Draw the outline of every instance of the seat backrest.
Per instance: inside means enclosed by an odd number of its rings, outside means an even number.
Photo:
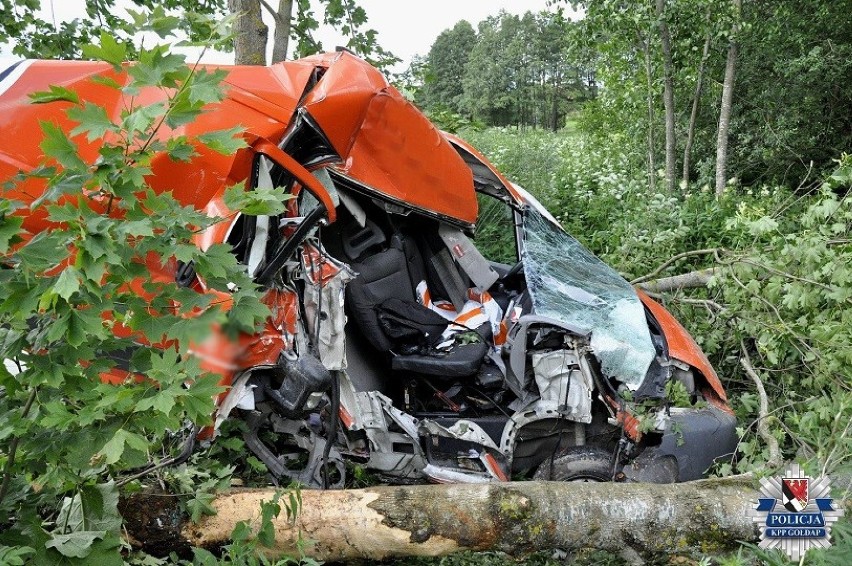
[[[388,351],[394,346],[382,330],[378,320],[378,311],[376,307],[391,298],[412,302],[416,300],[414,289],[412,283],[407,259],[400,238],[394,237],[391,247],[381,252],[369,255],[359,262],[350,265],[359,274],[347,284],[346,293],[351,315],[367,340],[379,351]]]

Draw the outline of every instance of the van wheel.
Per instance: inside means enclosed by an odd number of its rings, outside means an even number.
[[[576,482],[603,482],[612,481],[613,476],[612,465],[612,453],[598,447],[576,447],[566,451],[560,456],[553,459],[549,458],[542,463],[533,475],[533,480],[569,481]]]

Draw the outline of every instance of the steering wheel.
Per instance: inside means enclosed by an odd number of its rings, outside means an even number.
[[[503,280],[508,280],[512,278],[522,271],[523,267],[523,260],[520,260],[509,269],[500,279]]]

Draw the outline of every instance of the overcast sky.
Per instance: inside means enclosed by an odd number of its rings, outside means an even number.
[[[369,19],[366,27],[377,30],[379,43],[404,61],[393,69],[402,72],[415,54],[425,55],[440,32],[454,26],[460,19],[468,20],[475,28],[478,22],[491,15],[495,15],[502,9],[515,14],[522,14],[527,11],[538,11],[547,9],[548,0],[431,0],[414,2],[409,0],[359,0],[359,4],[366,10]],[[51,3],[58,21],[84,15],[84,0],[41,0],[45,19],[51,21]],[[340,37],[329,30],[321,30],[319,37],[325,48],[329,50],[342,43]],[[209,62],[233,63],[233,54],[213,55]],[[9,55],[8,48],[0,48],[0,55]],[[321,12],[316,13],[321,20]]]
[[[428,0],[424,1],[360,0],[369,17],[368,26],[378,31],[378,42],[403,60],[402,69],[406,68],[413,55],[425,55],[438,35],[444,30],[453,27],[459,20],[468,20],[476,30],[477,23],[492,15],[496,15],[502,9],[510,13],[522,14],[527,11],[556,10],[547,6],[548,0]]]

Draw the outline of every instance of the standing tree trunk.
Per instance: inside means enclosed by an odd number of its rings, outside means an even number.
[[[673,89],[673,68],[670,31],[666,21],[666,0],[656,0],[656,14],[658,19],[663,57],[664,83],[665,137],[665,157],[666,161],[665,172],[666,189],[670,193],[674,192],[675,184],[676,154],[674,96]]]
[[[559,96],[561,81],[562,80],[558,70],[554,70],[554,77],[553,86],[551,90],[552,97],[551,104],[551,115],[550,119],[551,131],[556,132],[559,128]]]
[[[733,0],[734,6],[735,18],[728,50],[722,96],[717,139],[715,193],[718,198],[722,195],[726,186],[727,176],[728,135],[732,106],[732,99],[735,76],[736,62],[738,51],[737,35],[739,30],[742,10],[742,0]]]
[[[648,180],[650,192],[654,192],[656,188],[655,140],[654,125],[655,121],[653,99],[653,85],[652,66],[650,48],[650,37],[646,42],[640,36],[640,43],[644,48],[647,89],[648,123],[647,139],[648,147]]]
[[[689,179],[691,154],[699,104],[703,88],[703,81],[711,43],[711,35],[708,30],[705,40],[701,59],[698,71],[695,91],[692,104],[692,108],[687,133],[687,138],[684,150],[683,161],[683,174],[682,178],[684,184],[688,183]]]
[[[275,28],[273,40],[273,50],[271,63],[275,63],[286,60],[290,34],[293,0],[280,0],[278,10],[273,14],[275,21]]]
[[[261,5],[259,0],[228,0],[228,7],[231,13],[237,15],[234,27],[235,65],[266,65],[266,47],[268,36],[268,27],[263,21],[261,15]]]

